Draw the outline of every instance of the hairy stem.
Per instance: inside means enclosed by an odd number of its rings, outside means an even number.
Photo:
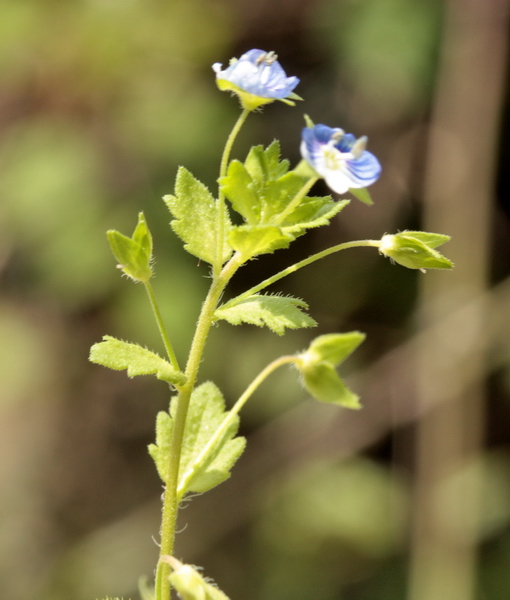
[[[237,252],[226,265],[217,278],[214,278],[207,296],[203,304],[192,343],[185,372],[187,379],[186,384],[180,389],[177,401],[171,445],[169,469],[169,473],[164,492],[161,537],[160,556],[173,554],[178,507],[177,487],[178,483],[180,459],[186,421],[191,395],[194,388],[203,353],[212,322],[215,309],[227,283],[242,264],[242,256]],[[156,577],[156,600],[170,600],[170,584],[168,580],[169,568],[167,563],[159,562]]]

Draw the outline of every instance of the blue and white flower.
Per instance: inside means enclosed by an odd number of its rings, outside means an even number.
[[[252,49],[244,54],[238,59],[232,59],[229,66],[222,71],[222,63],[215,63],[212,67],[216,74],[216,79],[219,89],[223,91],[227,90],[236,93],[239,97],[243,108],[253,110],[264,104],[279,100],[294,105],[293,101],[301,98],[292,92],[299,82],[298,77],[288,77],[278,61],[275,52],[267,52],[257,49]]]
[[[305,161],[325,180],[327,185],[337,193],[342,194],[351,189],[364,188],[372,184],[379,178],[381,171],[380,163],[374,155],[366,150],[367,136],[357,139],[351,134],[346,134],[341,128],[331,128],[325,125],[319,124],[312,127],[305,127],[302,132],[301,154]]]

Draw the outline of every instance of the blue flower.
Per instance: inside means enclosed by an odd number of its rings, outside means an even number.
[[[307,163],[325,180],[327,185],[335,192],[342,194],[351,189],[364,188],[374,183],[378,178],[381,172],[380,163],[374,155],[366,150],[367,137],[363,136],[357,140],[352,134],[346,134],[341,128],[331,128],[325,125],[320,124],[312,127],[305,127],[302,132],[301,154]]]
[[[300,99],[293,91],[299,82],[298,77],[287,77],[285,72],[277,60],[277,55],[273,52],[267,52],[257,49],[252,49],[244,54],[238,59],[232,59],[229,66],[223,71],[221,63],[215,63],[212,67],[216,74],[216,79],[219,89],[232,91],[239,96],[243,108],[253,110],[264,104],[279,100],[294,105],[293,100]]]

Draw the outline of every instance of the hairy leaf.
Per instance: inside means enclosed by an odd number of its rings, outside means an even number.
[[[238,325],[242,323],[247,323],[259,326],[266,326],[279,335],[284,335],[285,328],[294,329],[317,326],[315,320],[301,310],[309,307],[302,299],[273,295],[253,295],[248,298],[236,303],[235,298],[223,307],[219,307],[215,312],[215,318],[225,320],[234,325]]]
[[[190,253],[211,264],[217,262],[217,242],[219,214],[219,204],[214,199],[207,188],[199,181],[184,167],[180,167],[177,176],[175,188],[175,195],[166,195],[164,200],[175,219],[170,223],[175,232],[185,243],[184,247]],[[221,216],[225,238],[231,226],[226,207],[223,203],[223,212]],[[222,252],[221,263],[225,262],[230,256],[232,251],[225,242]]]
[[[235,250],[241,252],[245,261],[260,254],[273,253],[276,249],[287,248],[291,242],[295,239],[295,236],[284,232],[280,227],[269,225],[241,225],[231,229],[229,236],[229,244]]]
[[[229,415],[225,410],[225,402],[219,389],[212,382],[206,382],[192,392],[184,436],[179,473],[178,492],[179,500],[188,492],[205,492],[229,478],[231,469],[245,448],[246,440],[242,437],[235,437],[239,426],[239,419],[237,415]],[[157,417],[156,436],[156,443],[149,446],[149,452],[154,460],[161,479],[166,482],[168,478],[168,467],[170,455],[170,442],[173,430],[173,419],[175,414],[177,398],[172,398],[170,413],[160,412]]]
[[[89,358],[91,362],[116,370],[126,370],[129,377],[140,375],[146,375],[155,374],[157,378],[179,386],[185,383],[186,378],[183,373],[174,369],[170,363],[154,353],[136,344],[123,341],[110,336],[105,335],[102,342],[94,344],[91,349]]]

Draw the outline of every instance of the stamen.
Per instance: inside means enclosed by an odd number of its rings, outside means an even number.
[[[363,153],[366,149],[367,144],[368,140],[367,136],[362,136],[355,142],[351,149],[351,152],[355,158],[360,158]]]
[[[278,56],[276,55],[274,51],[270,51],[261,55],[256,59],[255,63],[258,67],[260,65],[264,62],[265,64],[269,66],[273,64],[277,60]]]

